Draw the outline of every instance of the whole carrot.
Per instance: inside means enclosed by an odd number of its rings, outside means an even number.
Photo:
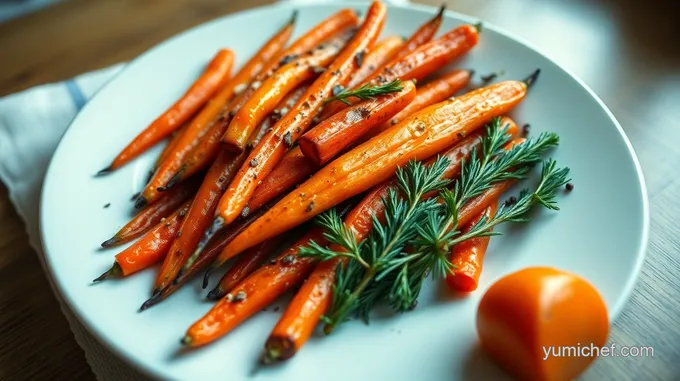
[[[414,100],[410,103],[400,112],[374,131],[375,135],[396,124],[407,117],[433,104],[441,102],[449,98],[467,86],[473,74],[472,70],[454,70],[418,88]]]
[[[236,154],[223,149],[212,164],[189,209],[186,220],[182,224],[177,237],[164,261],[154,286],[153,294],[158,293],[169,285],[178,275],[180,271],[196,248],[204,233],[209,227],[221,196],[229,183],[233,178],[237,169],[245,162],[246,154]]]
[[[345,42],[343,38],[338,38],[330,43],[321,45],[309,54],[293,60],[280,68],[265,80],[254,84],[257,88],[250,98],[236,111],[223,138],[227,148],[233,152],[240,152],[245,149],[245,145],[251,133],[274,109],[285,96],[300,84],[317,76],[319,72],[318,69],[324,69],[330,64],[340,51]]]
[[[404,45],[404,38],[397,36],[390,36],[379,42],[361,59],[361,63],[354,73],[352,73],[350,81],[348,83],[347,88],[353,88],[363,82],[376,71],[392,59],[395,55]]]
[[[404,165],[410,160],[427,158],[454,144],[492,119],[508,112],[525,98],[528,87],[527,82],[505,81],[466,94],[429,107],[417,113],[365,143],[358,146],[327,165],[270,209],[225,247],[216,264],[232,257],[250,247],[300,224],[340,202],[360,193],[392,176],[397,167]]]
[[[450,260],[454,267],[447,275],[445,279],[446,284],[452,291],[465,292],[470,292],[477,289],[478,281],[482,271],[483,259],[485,255],[491,236],[485,236],[483,237],[475,237],[457,244],[452,250]],[[498,200],[487,207],[482,214],[478,215],[472,222],[463,228],[462,233],[468,232],[483,216],[488,219],[493,218],[497,209]]]
[[[166,187],[169,180],[178,170],[189,153],[197,146],[201,139],[216,121],[221,112],[232,98],[237,89],[248,84],[263,69],[265,65],[281,51],[293,33],[295,17],[292,17],[290,21],[260,48],[250,60],[244,64],[234,77],[226,83],[224,87],[213,96],[189,125],[186,131],[172,149],[147,185],[142,193],[140,203],[147,202],[153,202],[159,195],[159,189]]]
[[[277,246],[281,243],[282,237],[268,240],[250,249],[232,265],[228,271],[224,274],[219,283],[206,297],[210,300],[218,300],[222,298],[244,279],[260,267],[275,250]]]
[[[442,21],[445,9],[445,5],[442,5],[437,13],[433,18],[429,20],[413,33],[400,50],[396,54],[392,61],[399,60],[432,40],[432,39],[437,32]]]
[[[217,215],[218,221],[215,225],[231,223],[241,212],[243,208],[251,197],[257,184],[256,179],[261,179],[267,176],[301,134],[311,125],[313,115],[317,113],[325,100],[336,86],[343,86],[348,80],[351,73],[355,68],[355,56],[372,44],[380,33],[386,16],[386,7],[381,3],[375,0],[371,5],[363,23],[352,39],[324,73],[316,80],[289,113],[283,117],[253,150],[246,161],[249,165],[243,165],[222,198]]]
[[[101,246],[105,248],[123,244],[141,236],[173,212],[181,204],[195,194],[199,184],[198,180],[186,183],[170,192],[158,202],[148,206],[140,212],[111,238],[103,242]]]
[[[305,156],[317,166],[322,166],[346,148],[350,146],[373,128],[385,122],[412,102],[416,94],[416,88],[413,81],[408,81],[402,84],[398,83],[402,88],[398,91],[363,101],[336,114],[325,120],[302,136],[299,141],[300,148]]]
[[[321,316],[326,311],[331,300],[331,292],[335,279],[336,270],[341,261],[335,259],[319,263],[289,305],[267,340],[265,358],[271,361],[284,360],[293,356],[304,344],[308,340],[316,326]],[[384,218],[385,207],[383,201],[387,198],[390,191],[398,191],[397,181],[393,179],[375,187],[365,195],[361,202],[346,216],[344,222],[346,227],[351,231],[358,242],[364,240],[370,232],[373,226],[373,218],[381,222]],[[477,131],[440,155],[448,159],[449,163],[442,175],[443,179],[450,179],[456,177],[460,172],[463,161],[480,145],[482,133]],[[506,127],[506,133],[512,137],[516,136],[519,132],[517,126],[510,118],[504,117],[501,121],[501,125]],[[339,246],[333,245],[330,250],[341,250]],[[433,197],[434,193],[426,196]],[[461,218],[466,218],[462,213]]]
[[[121,276],[127,276],[147,268],[156,263],[161,261],[168,251],[173,240],[188,210],[191,201],[187,200],[184,204],[177,209],[170,217],[159,222],[153,229],[148,232],[137,242],[115,256],[115,260],[113,265],[110,269],[94,280],[95,283],[112,277]]]
[[[162,162],[167,158],[169,154],[180,139],[182,135],[189,125],[186,123],[176,130],[171,133],[170,138],[168,142],[163,149],[163,150],[156,160],[150,172],[150,176],[153,176],[158,169]]]
[[[314,268],[315,260],[310,258],[303,258],[297,257],[298,250],[312,241],[322,244],[324,240],[322,230],[314,229],[281,254],[274,261],[263,266],[237,285],[202,318],[190,327],[182,341],[184,345],[195,347],[207,344],[223,336],[239,324],[274,301],[279,296],[299,283],[303,281],[307,274]]]
[[[394,60],[374,74],[358,86],[369,85],[378,85],[390,82],[397,79],[406,80],[413,79],[419,81],[438,70],[469,51],[478,43],[479,37],[478,27],[470,25],[463,25],[448,32],[437,39],[421,46],[398,60]],[[320,119],[324,119],[346,107],[343,103],[337,101],[326,105]]]
[[[172,177],[168,183],[168,188],[172,187],[176,184],[185,180],[209,165],[214,159],[221,147],[220,143],[223,135],[228,125],[221,122],[213,125],[208,133],[190,154],[183,164],[179,171]],[[253,149],[252,143],[261,139],[278,119],[288,111],[300,98],[307,89],[308,85],[302,85],[284,97],[280,104],[272,113],[271,117],[264,120],[262,127],[258,129],[260,134],[251,140],[250,146],[245,147],[248,149]]]
[[[234,53],[228,49],[221,49],[208,65],[204,73],[200,76],[180,99],[155,120],[126,147],[122,150],[109,166],[99,172],[98,175],[106,174],[120,167],[144,152],[149,148],[169,135],[197,112],[200,107],[225,83],[229,76],[234,59]]]

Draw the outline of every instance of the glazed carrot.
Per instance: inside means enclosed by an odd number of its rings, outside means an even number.
[[[118,155],[107,168],[100,171],[98,175],[106,174],[120,167],[136,157],[161,140],[168,136],[198,111],[198,110],[218,89],[222,87],[228,78],[233,64],[234,54],[230,49],[221,49],[215,56],[201,75],[180,99],[155,120],[126,147]]]
[[[396,124],[407,117],[433,104],[441,102],[452,96],[457,92],[463,89],[469,82],[473,74],[471,70],[454,70],[418,88],[414,100],[409,104],[400,112],[377,129],[374,130],[376,134]],[[374,132],[372,130],[369,135]]]
[[[393,61],[399,60],[432,40],[432,39],[437,32],[442,21],[445,9],[445,5],[441,5],[438,13],[419,28],[406,42],[393,59]]]
[[[413,81],[406,81],[399,92],[387,94],[363,101],[338,113],[323,121],[302,136],[298,142],[304,156],[318,166],[322,166],[339,153],[351,145],[373,128],[385,122],[412,102],[416,94],[416,88]]]
[[[138,241],[115,256],[115,260],[113,265],[110,269],[94,280],[94,282],[98,282],[113,277],[121,276],[125,277],[149,267],[162,260],[168,251],[173,240],[189,208],[191,201],[187,200],[184,204],[179,207],[171,216],[166,219],[161,220],[153,229],[148,232]]]
[[[275,250],[282,240],[281,237],[268,240],[250,249],[234,263],[224,275],[215,289],[211,290],[207,297],[209,300],[218,300],[223,297],[242,281],[260,267]]]
[[[469,25],[463,25],[448,32],[437,39],[422,46],[398,60],[392,62],[374,74],[357,87],[368,84],[377,85],[387,83],[396,79],[407,80],[415,79],[419,81],[443,67],[455,59],[470,51],[477,43],[479,39],[479,32],[476,26]],[[321,116],[322,120],[346,107],[343,103],[337,101],[327,104]]]
[[[397,36],[390,36],[379,42],[361,59],[361,64],[354,73],[352,73],[351,78],[346,88],[353,88],[363,82],[376,71],[392,59],[395,55],[404,45],[404,38]]]
[[[130,241],[141,236],[173,212],[181,204],[196,193],[199,183],[198,181],[192,181],[184,184],[180,187],[174,189],[157,202],[148,206],[140,212],[111,238],[103,242],[101,246],[106,248],[122,244]]]
[[[290,112],[283,117],[253,150],[246,161],[249,165],[243,165],[223,196],[217,213],[218,223],[227,224],[232,222],[240,213],[251,197],[258,182],[254,180],[265,178],[302,133],[311,125],[312,118],[319,110],[323,102],[331,93],[334,87],[345,85],[351,73],[355,68],[355,56],[372,44],[380,33],[386,16],[386,6],[376,0],[371,5],[362,25],[351,40],[329,67],[311,86]]]
[[[276,204],[227,245],[218,259],[218,264],[265,240],[301,224],[338,203],[362,192],[392,176],[396,168],[413,159],[425,159],[451,146],[495,117],[505,114],[524,99],[528,86],[535,78],[536,73],[525,82],[511,81],[501,82],[431,106],[413,115],[367,142],[356,147],[327,165]]]
[[[260,216],[262,213],[254,213],[247,218],[241,220],[218,232],[206,246],[200,257],[194,262],[190,268],[182,272],[178,277],[159,293],[155,294],[149,299],[143,303],[139,310],[144,310],[153,306],[164,300],[176,291],[189,280],[205,269],[219,254],[230,240],[244,229],[250,223]],[[204,289],[208,283],[204,283]]]
[[[268,338],[266,345],[266,358],[270,361],[284,360],[293,356],[311,336],[321,316],[326,310],[331,300],[331,291],[335,280],[336,268],[342,261],[333,259],[319,263],[295,296]],[[390,191],[399,191],[398,184],[394,178],[375,187],[364,196],[361,202],[350,212],[344,220],[344,224],[353,234],[358,243],[363,241],[373,228],[373,218],[384,221],[384,207],[383,200],[387,198]],[[440,155],[448,159],[449,163],[442,175],[443,179],[450,179],[458,176],[464,159],[468,157],[472,151],[478,148],[481,142],[482,133],[477,131]],[[519,133],[517,126],[511,119],[504,117],[501,121],[501,126],[508,126],[506,131],[512,138]],[[343,249],[334,244],[330,249],[338,251]],[[434,193],[426,196],[433,197]],[[432,160],[426,165],[431,165]]]
[[[141,198],[147,202],[153,202],[159,195],[159,188],[163,189],[171,178],[179,169],[186,157],[198,144],[214,123],[233,96],[237,89],[248,84],[263,69],[265,65],[281,51],[291,36],[294,28],[295,16],[290,21],[260,48],[250,60],[244,64],[234,77],[227,82],[224,87],[213,96],[189,125],[186,132],[180,138],[147,185],[142,193]]]
[[[208,171],[189,209],[186,219],[180,228],[178,235],[164,261],[154,286],[153,294],[158,293],[177,277],[187,260],[194,252],[205,232],[209,227],[220,198],[239,167],[245,163],[246,153],[236,154],[222,149]],[[257,132],[256,137],[261,135]]]
[[[456,245],[451,252],[450,261],[455,267],[447,274],[445,281],[448,287],[453,291],[466,292],[470,292],[477,289],[478,282],[482,269],[483,259],[485,254],[491,237],[489,236],[471,238]],[[469,224],[462,229],[462,233],[466,233],[485,216],[488,219],[493,218],[497,210],[498,202],[497,200],[489,206]]]
[[[297,257],[298,248],[308,245],[312,241],[323,244],[324,240],[322,231],[318,229],[313,229],[280,255],[271,264],[267,264],[256,271],[233,288],[227,296],[214,305],[208,313],[190,327],[182,341],[184,345],[195,347],[207,344],[221,337],[254,314],[274,301],[277,297],[299,284],[314,269],[315,259],[306,257]]]
[[[226,147],[233,152],[242,152],[249,137],[256,126],[260,124],[265,117],[271,113],[287,93],[306,81],[318,76],[319,72],[314,69],[323,69],[331,63],[341,50],[345,42],[341,37],[330,43],[321,45],[306,55],[292,61],[284,65],[263,81],[254,84],[257,89],[247,101],[236,111],[222,140]]]
[[[220,122],[213,125],[206,136],[190,154],[178,172],[172,177],[168,183],[169,188],[180,182],[185,180],[204,168],[210,165],[219,151],[221,147],[220,141],[227,127],[227,124]],[[303,85],[291,92],[283,99],[278,107],[273,111],[271,116],[263,122],[263,125],[258,129],[260,134],[256,136],[250,141],[251,145],[245,148],[252,149],[252,143],[260,140],[273,124],[292,107],[307,89],[308,85]]]
[[[299,147],[295,147],[286,153],[282,160],[276,166],[272,171],[257,187],[252,197],[242,211],[242,215],[247,215],[253,211],[258,210],[265,204],[293,187],[312,175],[317,168],[313,163],[306,159]]]
[[[151,177],[155,173],[165,158],[167,158],[169,154],[180,139],[182,135],[186,130],[188,126],[188,122],[183,125],[175,131],[173,131],[168,142],[161,153],[158,157],[153,166],[151,170]]]

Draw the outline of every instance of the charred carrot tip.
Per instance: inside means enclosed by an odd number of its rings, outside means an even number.
[[[468,74],[470,78],[472,78],[476,72],[474,69],[469,69],[467,70],[469,74]]]
[[[111,268],[93,280],[93,283],[96,283],[112,277],[115,277],[121,274],[122,274],[122,269],[118,263],[116,262],[115,261]]]
[[[209,292],[206,296],[207,299],[213,301],[217,301],[221,299],[224,295],[224,291],[220,285],[218,285],[218,286]]]
[[[496,72],[488,74],[489,75],[484,75],[480,77],[482,81],[485,85],[491,82],[504,73],[501,70],[500,72]]]
[[[481,22],[479,22],[475,24],[474,23],[474,27],[475,29],[478,33],[482,31],[483,25],[483,23]]]
[[[526,84],[527,88],[529,88],[535,83],[539,76],[541,71],[541,69],[536,69],[531,75],[522,81],[523,82]]]
[[[161,293],[159,292],[154,292],[154,294],[147,300],[141,305],[139,310],[140,312],[145,310],[155,305],[161,301],[162,301]]]
[[[183,173],[185,169],[184,165],[183,167],[181,167],[179,171],[172,176],[168,182],[165,187],[165,189],[169,189],[175,186],[181,179]]]
[[[202,283],[202,288],[205,289],[206,289],[209,283],[209,279],[214,267],[211,266],[205,271]]]
[[[440,7],[438,12],[436,16],[435,15],[435,19],[441,19],[443,16],[446,9],[446,3],[443,3]]]
[[[180,344],[183,345],[187,346],[191,345],[192,341],[192,340],[189,336],[185,336],[180,340]]]
[[[295,10],[294,10],[288,23],[288,25],[294,25],[296,22],[299,12],[297,9]]]
[[[173,281],[172,280],[172,285],[176,285],[179,284],[180,280],[184,273],[184,269],[180,269],[177,274],[177,275]]]
[[[95,177],[97,177],[105,175],[109,173],[113,170],[111,166],[109,166],[99,171],[95,174]]]
[[[140,196],[136,199],[134,207],[136,209],[140,209],[144,207],[148,204],[148,200],[147,202],[146,198]]]
[[[141,194],[141,192],[136,192],[138,193],[133,194],[131,198],[130,197],[130,201],[135,201]]]
[[[101,247],[106,248],[113,246],[121,240],[118,236],[113,236],[113,237],[101,243]]]
[[[524,137],[528,136],[531,126],[529,123],[522,125],[522,131]]]

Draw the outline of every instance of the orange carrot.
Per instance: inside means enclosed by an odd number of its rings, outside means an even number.
[[[227,296],[219,301],[206,315],[189,328],[181,343],[193,347],[205,345],[223,336],[239,324],[274,301],[279,296],[299,283],[303,281],[306,276],[314,267],[315,260],[307,257],[297,257],[298,250],[312,241],[322,244],[324,243],[323,232],[319,229],[315,229],[305,235],[288,249],[279,255],[273,263],[267,264],[256,271],[233,288]]]
[[[235,113],[223,138],[227,148],[233,152],[242,152],[251,133],[274,109],[286,95],[299,85],[315,77],[320,73],[317,69],[325,69],[333,60],[341,50],[345,42],[341,37],[330,43],[321,45],[309,54],[293,60],[284,65],[263,81],[252,83],[256,90],[252,95]]]
[[[489,236],[482,236],[469,239],[458,244],[452,249],[450,260],[454,267],[445,279],[447,285],[452,291],[466,292],[470,292],[477,289],[478,282],[482,269],[483,259],[491,237]],[[497,200],[490,205],[468,225],[463,228],[462,233],[468,232],[484,215],[488,219],[493,218],[497,210],[498,202]]]
[[[234,53],[228,49],[221,49],[208,65],[204,73],[200,76],[180,99],[155,120],[126,147],[118,155],[107,168],[100,171],[98,175],[105,174],[117,169],[144,152],[149,148],[169,135],[191,117],[228,79],[234,59]]]
[[[212,163],[221,146],[220,141],[227,127],[225,123],[221,122],[213,125],[208,133],[195,149],[190,154],[178,172],[172,177],[168,183],[168,188],[172,187],[176,184],[185,180]],[[263,125],[257,130],[261,133],[250,140],[251,145],[245,148],[252,149],[253,147],[252,143],[261,139],[278,119],[283,115],[297,102],[307,89],[308,85],[303,85],[291,92],[283,99],[278,107],[273,111],[271,116],[263,122]]]
[[[242,219],[217,233],[207,244],[201,255],[187,270],[180,273],[177,278],[159,293],[155,294],[149,299],[143,303],[139,310],[144,310],[153,306],[164,300],[180,288],[189,280],[205,269],[219,254],[230,240],[239,233],[249,224],[260,216],[261,212],[253,214],[247,218]],[[204,279],[203,288],[207,287],[207,279]],[[168,250],[170,245],[168,243]]]
[[[265,178],[302,133],[311,125],[312,118],[319,110],[323,102],[331,93],[333,88],[345,85],[351,73],[355,68],[355,56],[372,44],[380,33],[386,16],[386,6],[376,0],[371,5],[363,23],[352,39],[328,68],[311,86],[290,112],[283,117],[253,150],[246,161],[249,165],[243,165],[222,198],[218,211],[217,217],[225,224],[231,223],[238,216],[251,197],[258,183],[257,179]]]
[[[244,255],[240,257],[224,275],[215,289],[211,290],[207,297],[209,300],[218,300],[222,298],[244,279],[250,275],[262,265],[282,241],[282,237],[268,240],[250,249]]]
[[[188,126],[188,122],[181,126],[181,127],[174,131],[172,133],[168,142],[161,153],[158,157],[153,166],[150,172],[152,177],[157,170],[165,158],[167,158],[169,154],[180,139],[182,135],[186,130]]]
[[[363,101],[336,114],[325,120],[302,136],[299,141],[299,145],[304,155],[317,166],[322,166],[339,153],[351,145],[373,128],[383,123],[406,107],[414,98],[416,94],[415,84],[411,81],[406,81],[400,91],[387,94]]]
[[[432,40],[432,39],[438,30],[443,18],[443,16],[445,9],[445,5],[441,5],[438,13],[419,28],[407,41],[393,59],[393,61],[399,60]]]
[[[347,87],[348,88],[353,88],[363,82],[376,71],[392,59],[395,55],[404,45],[404,40],[402,37],[394,36],[390,36],[379,42],[361,59],[360,58],[361,63],[357,69],[352,75]]]
[[[495,117],[505,114],[524,99],[528,88],[527,83],[516,81],[504,81],[466,94],[429,107],[417,113],[365,143],[358,146],[327,165],[271,208],[261,217],[230,242],[218,258],[216,265],[267,239],[286,231],[308,220],[338,203],[362,192],[392,176],[397,167],[402,166],[412,159],[425,159],[451,146]],[[535,79],[533,75],[527,82],[531,83]]]
[[[260,48],[255,54],[220,91],[211,98],[189,125],[186,132],[180,138],[147,185],[142,194],[142,198],[147,202],[152,202],[159,196],[158,189],[166,187],[169,180],[178,170],[187,156],[198,144],[201,139],[211,127],[234,94],[235,90],[248,84],[264,67],[273,58],[281,51],[293,33],[295,17],[293,17],[290,21]]]
[[[473,72],[469,70],[455,70],[418,88],[415,99],[400,112],[374,131],[375,135],[396,124],[407,117],[417,112],[430,105],[441,102],[452,96],[457,92],[463,89],[469,82],[472,76]]]
[[[463,25],[448,32],[439,38],[424,45],[398,60],[392,62],[374,74],[357,87],[368,84],[378,85],[390,82],[396,79],[407,80],[415,79],[419,81],[471,50],[477,43],[479,39],[479,32],[475,26]],[[321,116],[322,120],[346,107],[343,103],[336,101],[326,105]]]
[[[158,202],[148,206],[140,212],[111,238],[103,242],[101,246],[106,248],[122,244],[130,241],[141,236],[173,212],[181,204],[196,193],[199,183],[198,181],[192,181],[186,183],[170,192]]]
[[[269,337],[266,344],[266,358],[271,361],[284,360],[293,356],[309,338],[315,328],[320,317],[326,310],[331,301],[331,291],[335,280],[336,268],[342,261],[334,259],[319,263],[291,302]],[[390,191],[399,191],[397,181],[393,179],[375,187],[364,196],[362,200],[347,216],[344,220],[345,226],[352,232],[355,239],[360,242],[366,238],[372,229],[374,217],[383,222],[385,213],[383,201],[388,196]],[[480,145],[482,133],[477,131],[440,155],[450,162],[441,176],[445,179],[455,178],[460,172],[463,161]],[[512,138],[519,133],[517,126],[511,119],[504,117],[501,122],[501,126],[507,126],[507,132]],[[341,252],[341,247],[334,245],[329,249]],[[425,196],[433,198],[434,194],[429,194]],[[428,166],[434,161],[430,159]]]
[[[245,162],[246,154],[235,154],[223,148],[209,169],[187,213],[187,217],[178,231],[178,235],[164,261],[155,283],[153,293],[158,293],[176,278],[188,258],[192,255],[204,233],[209,227],[221,196],[229,183],[233,178],[238,168]]]
[[[161,220],[153,229],[148,232],[138,241],[126,249],[115,256],[115,260],[113,265],[110,269],[94,280],[95,283],[112,277],[121,276],[128,276],[151,266],[156,263],[161,261],[168,251],[173,240],[188,210],[191,201],[187,200],[184,204],[177,209],[171,216],[166,219]]]
[[[257,187],[252,197],[242,211],[242,215],[247,215],[253,211],[258,210],[265,204],[293,187],[314,173],[317,167],[307,159],[305,157],[299,147],[295,147],[285,154],[283,158],[266,178]]]

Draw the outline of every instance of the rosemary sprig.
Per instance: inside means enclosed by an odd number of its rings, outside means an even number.
[[[351,315],[357,314],[367,322],[369,313],[377,303],[384,300],[397,312],[414,309],[424,280],[431,274],[436,277],[444,276],[453,268],[447,257],[452,246],[469,238],[494,234],[489,232],[490,228],[500,223],[526,221],[526,214],[534,206],[539,204],[556,210],[555,197],[557,189],[566,183],[567,169],[556,169],[553,161],[546,162],[539,185],[533,192],[523,191],[518,202],[511,207],[501,206],[493,219],[483,219],[464,235],[457,231],[458,213],[462,206],[500,181],[523,178],[532,166],[541,161],[541,155],[559,142],[555,134],[543,134],[509,150],[503,149],[510,137],[496,118],[487,130],[478,155],[474,150],[469,161],[463,163],[460,176],[450,191],[445,188],[448,183],[440,178],[449,162],[441,158],[428,168],[421,163],[409,162],[405,169],[397,169],[398,186],[401,192],[391,191],[383,201],[385,205],[385,223],[373,218],[373,229],[367,239],[357,245],[352,233],[334,212],[325,213],[316,220],[325,229],[329,241],[342,247],[344,251],[335,251],[313,243],[301,250],[300,255],[317,257],[322,260],[345,258],[346,263],[338,267],[331,308],[325,320],[325,331],[329,333]],[[424,195],[433,191],[438,191],[443,204],[435,198],[423,199]]]
[[[367,84],[362,86],[357,89],[353,90],[344,89],[334,96],[330,98],[326,99],[325,103],[337,100],[347,105],[352,105],[347,98],[355,97],[361,100],[373,99],[378,96],[401,91],[403,88],[402,82],[399,78],[383,85],[373,86]]]

